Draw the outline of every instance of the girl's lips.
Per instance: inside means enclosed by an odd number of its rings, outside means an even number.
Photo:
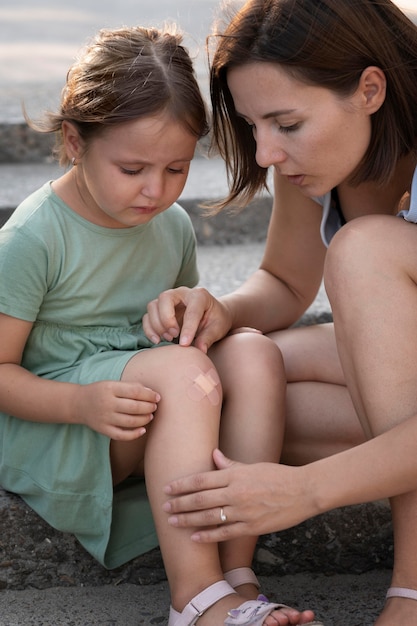
[[[154,213],[157,209],[157,207],[155,206],[137,206],[132,208],[137,212],[146,214],[150,214]]]

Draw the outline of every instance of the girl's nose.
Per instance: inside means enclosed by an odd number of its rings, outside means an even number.
[[[143,185],[141,190],[142,194],[149,198],[158,199],[163,195],[164,189],[164,178],[162,174],[157,173],[153,173],[148,175]]]

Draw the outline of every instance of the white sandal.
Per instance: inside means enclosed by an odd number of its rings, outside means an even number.
[[[169,617],[168,626],[194,626],[203,613],[221,599],[229,595],[236,593],[231,585],[224,580],[215,583],[193,598],[186,606],[180,614],[171,607]],[[228,613],[228,616],[224,622],[224,626],[262,626],[265,618],[267,616],[275,610],[286,608],[285,605],[266,602],[262,600],[252,600],[245,602],[235,609],[231,609]],[[323,626],[320,622],[312,622],[311,625]]]
[[[244,584],[254,584],[259,590],[260,584],[255,574],[251,568],[247,567],[240,567],[242,568],[237,568],[224,573],[224,578],[234,589]],[[259,622],[252,622],[228,621],[226,620],[225,624],[243,624],[256,624]],[[252,603],[261,601],[265,603],[269,603],[269,600],[262,594],[258,596],[257,601],[251,601]],[[303,626],[324,626],[322,622],[314,621],[306,624]],[[290,608],[285,605],[279,604],[281,605],[274,605],[278,608]],[[236,611],[241,611],[244,605],[240,605],[242,606],[230,612],[233,613]],[[269,613],[262,613],[263,618],[273,611],[269,610]],[[260,621],[261,625],[264,622]]]
[[[259,588],[259,583],[253,571],[249,568],[238,568],[225,574],[226,580],[218,581],[193,598],[180,613],[170,607],[168,626],[194,626],[203,613],[221,599],[229,595],[236,593],[233,587],[247,583],[254,584]],[[257,600],[246,601],[237,608],[229,611],[228,616],[224,622],[224,626],[262,626],[265,618],[276,609],[288,608],[286,605],[268,602],[264,596],[259,596]],[[321,621],[307,623],[305,626],[324,626]]]
[[[239,586],[246,584],[252,584],[258,588],[260,588],[260,584],[253,570],[249,567],[240,567],[242,568],[237,568],[224,573],[224,579],[235,589]]]
[[[226,581],[222,580],[215,583],[196,595],[185,607],[181,613],[170,607],[168,626],[193,626],[201,616],[201,615],[218,601],[227,596],[236,593],[234,590]]]
[[[399,597],[416,600],[417,602],[417,591],[413,589],[398,587],[392,587],[388,589],[386,596],[387,599],[394,597]]]

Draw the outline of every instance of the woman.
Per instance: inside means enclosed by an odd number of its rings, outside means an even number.
[[[217,472],[200,474],[171,483],[165,490],[170,499],[163,505],[172,525],[203,527],[192,535],[195,541],[208,542],[281,530],[331,508],[391,497],[395,551],[392,584],[383,610],[376,622],[377,626],[417,625],[417,537],[414,529],[417,512],[417,349],[417,227],[417,27],[389,0],[249,0],[217,37],[211,68],[211,92],[214,122],[214,140],[226,162],[231,182],[231,192],[219,208],[232,202],[246,204],[265,184],[268,167],[274,168],[274,203],[264,256],[259,270],[233,293],[216,300],[204,290],[179,289],[167,292],[149,306],[145,332],[153,339],[179,337],[180,345],[195,345],[204,352],[221,337],[242,326],[255,327],[273,338],[283,353],[287,377],[287,434],[281,464],[241,465],[214,451]],[[313,301],[323,277],[333,311],[334,324],[293,330],[289,328]],[[220,506],[228,521],[218,526]]]

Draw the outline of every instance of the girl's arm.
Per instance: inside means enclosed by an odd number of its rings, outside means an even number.
[[[83,424],[113,439],[132,440],[145,433],[145,426],[152,418],[152,413],[156,410],[159,397],[157,393],[143,385],[117,381],[105,381],[84,385],[55,381],[36,376],[21,366],[21,361],[24,348],[33,324],[0,313],[0,411],[28,421],[58,423]]]
[[[33,323],[0,314],[0,410],[20,418],[34,421],[75,423],[76,419],[72,413],[73,397],[75,385],[60,383],[37,377],[25,369],[20,365],[25,344],[32,328]]]

